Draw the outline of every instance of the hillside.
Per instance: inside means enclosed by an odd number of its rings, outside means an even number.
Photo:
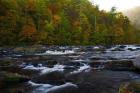
[[[139,39],[136,32],[133,27],[130,23],[129,19],[126,17],[121,13],[117,13],[115,8],[111,8],[113,9],[109,12],[99,10],[98,6],[93,5],[92,3],[87,0],[0,0],[0,45],[16,45],[37,44],[58,45],[80,45],[111,44],[118,44],[139,43]]]

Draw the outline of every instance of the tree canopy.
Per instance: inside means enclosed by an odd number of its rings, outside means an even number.
[[[0,0],[0,45],[9,45],[30,44],[38,44],[59,45],[86,45],[103,44],[101,45],[108,44],[124,44],[140,43],[140,39],[138,38],[140,35],[139,31],[134,28],[128,18],[121,13],[116,11],[115,7],[114,7],[108,12],[101,10],[99,10],[98,6],[96,6],[87,0]]]

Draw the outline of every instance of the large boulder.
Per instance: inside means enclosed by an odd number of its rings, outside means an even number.
[[[114,60],[116,61],[111,61],[105,64],[105,68],[111,70],[124,71],[130,71],[134,69],[133,62],[130,60]]]
[[[137,68],[140,69],[140,56],[136,57],[133,61],[133,65]]]
[[[0,88],[3,87],[7,87],[11,85],[16,85],[17,84],[26,82],[30,80],[28,77],[17,74],[13,73],[4,72],[0,72]]]
[[[133,62],[130,60],[112,60],[114,61],[103,62],[99,61],[95,61],[89,62],[89,64],[92,68],[97,69],[101,69],[99,70],[104,69],[105,69],[117,71],[130,71],[134,69]]]

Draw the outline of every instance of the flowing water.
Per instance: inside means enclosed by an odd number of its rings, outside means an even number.
[[[111,69],[107,69],[108,63],[108,62],[112,62],[114,61],[118,62],[123,61],[131,61],[140,55],[140,46],[136,45],[116,45],[118,46],[113,46],[109,48],[106,48],[102,46],[64,46],[66,47],[58,46],[45,46],[43,47],[43,51],[38,51],[34,53],[30,54],[22,52],[20,52],[16,53],[11,50],[6,50],[8,49],[1,50],[0,57],[1,55],[1,60],[5,59],[9,59],[15,61],[14,65],[18,67],[20,67],[21,72],[16,71],[21,73],[30,77],[32,79],[27,82],[18,85],[7,87],[3,89],[0,90],[1,92],[0,93],[62,93],[63,89],[67,89],[76,90],[76,92],[74,93],[88,93],[86,92],[93,93],[117,93],[118,85],[119,87],[121,83],[137,79],[140,79],[140,75],[126,69],[125,71],[114,71]],[[87,83],[90,83],[89,87],[85,87]],[[67,93],[71,93],[73,92],[69,92]],[[125,67],[128,68],[130,67]]]

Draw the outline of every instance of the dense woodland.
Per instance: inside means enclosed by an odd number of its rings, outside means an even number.
[[[101,45],[108,44],[125,44],[140,43],[140,31],[136,30],[131,24],[131,23],[128,18],[121,13],[116,11],[115,7],[114,7],[108,12],[99,10],[98,6],[96,6],[87,0],[0,0],[0,45],[18,45],[37,44],[58,45],[92,45],[103,44]]]

